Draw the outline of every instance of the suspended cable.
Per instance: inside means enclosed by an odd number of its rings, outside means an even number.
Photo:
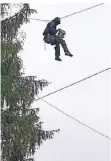
[[[89,76],[90,77],[87,77],[81,80],[69,85],[65,87],[55,91],[46,95],[42,97],[37,97],[39,98],[34,101],[41,100],[46,103],[60,112],[70,118],[74,120],[80,124],[84,126],[97,133],[102,136],[107,137],[105,138],[109,139],[111,138],[102,133],[96,130],[82,122],[70,115],[61,110],[55,106],[44,100],[43,98],[48,96],[59,91],[69,87],[76,84],[81,82],[92,77],[104,72],[110,69],[111,68],[107,68],[99,72]],[[33,108],[33,110],[35,109],[39,109],[37,108]]]
[[[91,75],[82,79],[78,81],[68,85],[64,87],[52,92],[37,99],[34,100],[37,101],[38,101],[38,100],[49,96],[63,90],[72,86],[79,83],[91,78],[92,77],[93,77],[104,72],[108,70],[110,70],[110,68],[107,68],[101,71]]]
[[[105,134],[102,133],[89,126],[75,118],[61,110],[55,106],[41,98],[38,99],[40,99],[44,102],[51,106],[52,107],[57,110],[71,119],[75,120],[77,122],[82,125],[95,132],[102,136],[103,136],[108,139],[110,139],[110,137],[105,135]]]
[[[33,18],[29,18],[29,19],[34,20],[45,22],[49,22],[50,20],[37,19]]]
[[[60,18],[63,19],[74,15],[80,13],[94,8],[104,4],[105,3],[100,3],[102,4],[98,4],[88,8],[75,12],[71,14],[67,15],[63,17]]]
[[[92,9],[104,4],[105,3],[100,3],[102,4],[98,4],[91,7],[89,7],[85,9],[83,9],[79,11],[77,11],[68,15],[61,17],[59,18],[62,19],[63,19],[74,15],[88,10]],[[37,19],[33,18],[28,18],[30,19],[44,22],[48,22],[52,20]]]

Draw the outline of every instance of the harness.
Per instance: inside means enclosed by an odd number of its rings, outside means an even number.
[[[45,42],[45,43],[49,44],[54,45],[55,37],[55,35],[52,35],[48,34],[48,35],[43,38],[43,39]]]
[[[54,35],[46,34],[48,35],[43,38],[44,44],[44,48],[46,51],[46,47],[45,43],[53,45],[56,43],[54,43],[56,38],[56,35]],[[63,39],[66,33],[64,30],[60,29],[59,30],[59,31],[57,35],[58,37],[62,39],[62,37]]]

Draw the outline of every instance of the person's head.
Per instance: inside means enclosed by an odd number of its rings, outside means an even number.
[[[61,21],[59,17],[57,17],[53,19],[53,23],[54,21],[56,25],[58,25],[62,22]]]

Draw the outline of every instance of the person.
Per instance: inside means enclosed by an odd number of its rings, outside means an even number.
[[[58,29],[57,30],[57,26],[61,23],[61,21],[59,17],[57,17],[55,18],[50,22],[48,23],[43,33],[44,39],[44,41],[48,44],[55,45],[55,60],[59,61],[63,61],[60,59],[60,45],[61,45],[65,53],[65,55],[72,57],[73,56],[69,51],[66,43],[64,39],[62,38],[64,37],[60,38],[62,37],[58,35],[61,35],[56,33],[59,33],[64,30]],[[63,35],[65,35],[65,32],[63,32]]]

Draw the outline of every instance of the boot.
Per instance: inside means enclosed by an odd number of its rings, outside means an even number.
[[[69,52],[65,52],[65,55],[68,56],[73,57],[73,55]]]
[[[63,61],[59,58],[61,57],[55,57],[55,60],[59,61]]]

